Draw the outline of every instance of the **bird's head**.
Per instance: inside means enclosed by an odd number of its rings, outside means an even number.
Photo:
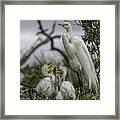
[[[72,30],[72,26],[71,26],[70,22],[66,21],[63,22],[65,23],[60,23],[57,25],[61,26],[66,29],[67,33],[68,32]]]
[[[53,73],[52,72],[54,68],[54,65],[52,64],[44,64],[42,67],[42,72],[44,76],[48,76],[49,73]]]

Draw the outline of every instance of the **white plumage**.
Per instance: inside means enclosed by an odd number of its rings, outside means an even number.
[[[48,73],[48,67],[45,63],[45,65],[43,65],[42,70],[42,72],[45,77],[46,78],[44,78],[41,80],[40,80],[35,89],[35,91],[39,94],[44,95],[48,97],[52,96],[55,92],[54,82],[55,84],[55,78],[54,74],[50,73]]]
[[[50,78],[47,77],[41,80],[40,81],[35,89],[38,94],[44,95],[48,97],[50,97],[55,91],[54,85],[51,81]]]
[[[71,82],[67,81],[65,81],[67,73],[67,67],[59,66],[59,69],[63,71],[63,74],[59,76],[58,75],[60,90],[59,89],[58,93],[56,97],[57,100],[72,100],[76,98],[75,91],[74,87]]]
[[[96,93],[98,92],[98,88],[97,84],[98,82],[94,66],[89,52],[85,44],[81,38],[77,36],[73,36],[72,33],[72,27],[70,23],[69,22],[65,22],[62,24],[58,24],[64,27],[65,29],[65,31],[62,36],[62,40],[64,45],[64,47],[67,53],[69,60],[70,65],[73,70],[77,72],[82,71],[82,78],[83,82],[86,82],[87,81],[89,85],[89,89],[94,89]]]
[[[65,81],[67,74],[67,67],[61,66],[59,66],[59,69],[63,71],[63,73],[61,77],[60,76],[61,82]]]
[[[47,63],[46,65],[45,63],[42,67],[42,72],[45,77],[49,79],[54,83],[55,83],[55,76],[52,70],[49,74],[49,71]]]
[[[71,82],[67,81],[65,81],[63,82],[62,83],[60,87],[60,93],[58,94],[62,93],[61,94],[63,97],[63,99],[68,100],[72,99],[70,100],[74,99],[73,100],[76,98],[75,91],[74,87]]]

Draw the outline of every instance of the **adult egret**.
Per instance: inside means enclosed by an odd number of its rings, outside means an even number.
[[[45,77],[41,80],[39,82],[34,90],[39,94],[43,95],[47,97],[50,97],[55,94],[55,85],[54,87],[55,79],[55,75],[51,72],[49,73],[48,65],[44,64],[42,68],[42,72]]]
[[[70,65],[73,70],[80,74],[81,72],[82,82],[85,83],[87,81],[89,85],[89,89],[92,90],[90,89],[94,90],[95,93],[98,93],[98,81],[95,70],[90,54],[85,44],[82,39],[78,36],[73,36],[72,33],[72,27],[70,23],[66,21],[66,22],[62,23],[64,24],[58,24],[61,26],[66,29],[62,35],[62,39],[64,47],[68,56]]]

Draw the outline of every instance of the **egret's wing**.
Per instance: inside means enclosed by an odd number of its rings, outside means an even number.
[[[89,60],[92,70],[95,72],[95,70],[93,62],[89,52],[86,46],[82,46],[83,49],[87,56],[87,57]]]
[[[89,61],[89,62],[88,65],[89,63],[91,70],[91,74],[90,72],[91,76],[91,80],[89,80],[90,87],[91,85],[95,90],[97,93],[98,89],[97,85],[98,81],[95,70],[91,57],[86,45],[85,44],[83,40],[79,37],[78,36],[74,36],[72,39],[72,41],[75,46],[76,50],[76,54],[78,58],[81,56],[77,55],[78,50],[82,50],[80,51],[86,54],[85,55],[84,58],[86,56]],[[87,77],[85,74],[84,72],[85,77]],[[80,59],[79,60],[80,62]]]
[[[77,50],[79,50],[80,46],[87,57],[90,63],[91,68],[93,68],[92,64],[91,61],[92,63],[91,57],[87,48],[87,47],[82,39],[78,36],[74,36],[72,39],[73,44],[76,46]]]
[[[91,84],[96,93],[98,92],[98,81],[95,70],[94,65],[88,50],[85,44],[84,43],[82,47],[88,58],[91,66],[92,73],[91,74],[92,78],[91,81],[92,79]]]

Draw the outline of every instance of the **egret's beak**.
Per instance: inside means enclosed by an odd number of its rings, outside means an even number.
[[[64,24],[60,23],[57,25],[64,27]]]

